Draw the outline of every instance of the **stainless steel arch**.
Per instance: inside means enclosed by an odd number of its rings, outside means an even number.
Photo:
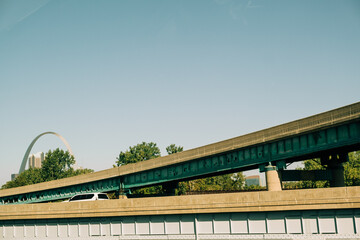
[[[72,156],[73,154],[73,153],[70,146],[66,140],[59,134],[55,132],[44,132],[36,137],[31,143],[27,149],[27,150],[22,161],[19,171],[19,174],[25,171],[26,164],[31,150],[33,146],[40,137],[47,134],[51,134],[55,135],[60,138],[60,140],[64,143],[67,148],[67,149]]]

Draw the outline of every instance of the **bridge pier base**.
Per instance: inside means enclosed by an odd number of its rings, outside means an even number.
[[[120,178],[119,186],[119,190],[116,191],[116,198],[119,199],[127,199],[127,193],[131,192],[130,191],[130,189],[125,189],[124,184],[124,182],[122,178]]]
[[[270,191],[282,191],[282,187],[281,180],[279,174],[278,170],[277,172],[277,167],[270,164],[271,165],[266,166],[265,168],[266,182],[267,190]]]

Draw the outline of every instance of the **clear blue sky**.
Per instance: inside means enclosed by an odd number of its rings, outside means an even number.
[[[342,0],[261,1],[221,0],[196,1],[144,0],[133,1],[97,0],[0,0],[0,185],[4,184],[19,168],[26,149],[34,137],[45,131],[54,131],[62,135],[70,144],[79,165],[98,171],[112,167],[120,151],[143,141],[156,142],[165,156],[165,147],[173,143],[189,149],[234,137],[360,101],[360,1]],[[58,148],[66,149],[62,142],[53,135],[47,135],[39,139],[33,149],[33,153]]]

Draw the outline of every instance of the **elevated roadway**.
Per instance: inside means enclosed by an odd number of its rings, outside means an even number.
[[[291,190],[279,192],[261,192],[218,194],[190,196],[162,197],[135,199],[120,199],[104,201],[84,202],[70,202],[12,205],[0,206],[0,239],[83,239],[93,237],[97,239],[324,239],[360,239],[360,187],[334,188],[302,190]]]
[[[161,184],[169,185],[181,181],[258,168],[265,171],[269,166],[274,170],[280,170],[285,168],[287,163],[317,157],[335,160],[337,165],[346,160],[346,156],[348,152],[360,149],[360,102],[354,104],[260,131],[212,144],[175,154],[138,163],[123,166],[85,175],[12,189],[0,190],[0,204],[12,204],[41,202],[67,198],[79,193],[92,192],[103,192],[116,191],[125,192],[130,189]]]
[[[76,218],[85,218],[127,216],[173,215],[180,214],[230,213],[239,212],[256,212],[310,210],[349,209],[360,209],[360,187],[345,187],[341,188],[304,189],[298,190],[288,190],[280,192],[271,192],[267,191],[232,193],[176,196],[140,198],[118,199],[103,201],[73,202],[45,203],[1,206],[0,211],[0,220],[51,219]]]

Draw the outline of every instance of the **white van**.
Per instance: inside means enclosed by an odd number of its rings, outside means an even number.
[[[103,200],[107,200],[109,199],[106,193],[88,193],[84,194],[79,194],[72,197],[68,200],[64,202],[67,202],[84,201],[90,201]]]

